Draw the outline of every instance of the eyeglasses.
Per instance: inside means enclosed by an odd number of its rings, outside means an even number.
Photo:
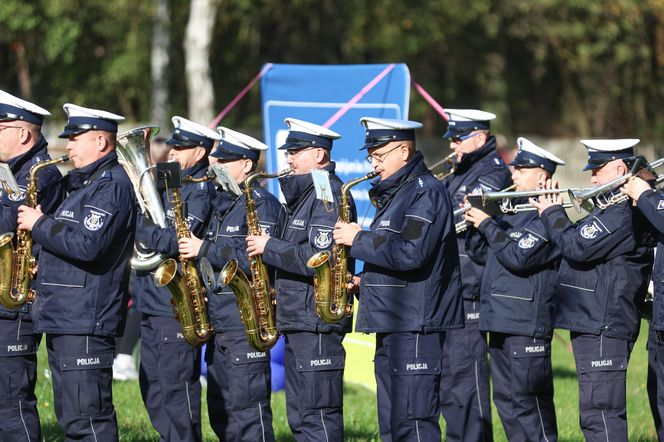
[[[477,136],[481,133],[472,133],[474,134],[462,135],[458,136],[454,136],[450,137],[450,140],[454,143],[461,143],[461,142],[473,137]]]
[[[3,130],[13,128],[21,128],[21,126],[8,126],[0,125],[0,133]]]
[[[306,151],[313,149],[315,148],[313,147],[306,147],[308,148],[300,149],[289,149],[283,152],[286,159],[290,157],[295,157]]]
[[[404,145],[400,144],[389,150],[388,151],[381,154],[371,154],[366,156],[365,159],[368,162],[372,164],[374,161],[378,163],[383,163],[386,157],[393,151],[403,146]]]

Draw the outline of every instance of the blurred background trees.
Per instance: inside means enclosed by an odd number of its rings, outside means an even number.
[[[0,88],[32,100],[50,109],[59,119],[58,108],[67,101],[116,111],[135,121],[151,121],[164,124],[164,118],[177,114],[211,120],[267,62],[320,64],[407,62],[413,79],[423,85],[444,107],[481,107],[499,114],[498,130],[507,134],[537,134],[549,137],[637,137],[654,142],[664,137],[664,0],[408,0],[190,0],[3,0],[0,4]],[[224,125],[259,128],[261,124],[257,87],[224,119]],[[413,92],[410,118],[421,120],[432,134],[441,132],[445,122]]]

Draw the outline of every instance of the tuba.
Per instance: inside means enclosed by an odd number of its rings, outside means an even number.
[[[261,256],[249,257],[251,281],[239,267],[237,260],[233,259],[226,264],[222,270],[219,279],[220,285],[224,286],[228,285],[234,292],[241,319],[250,345],[258,351],[268,351],[277,341],[278,335],[276,327],[275,296],[274,289],[270,287],[268,272]],[[276,174],[268,174],[264,172],[257,172],[247,176],[244,182],[244,190],[248,231],[248,235],[260,235],[261,231],[259,224],[253,192],[252,182],[260,178],[281,178],[291,173],[291,169],[286,169]]]
[[[314,293],[317,314],[324,321],[330,323],[338,322],[345,316],[351,316],[353,308],[349,301],[349,296],[347,292],[347,285],[352,276],[347,270],[347,263],[348,247],[335,244],[331,251],[322,251],[315,254],[307,261],[307,267],[314,270]],[[362,182],[376,177],[378,173],[372,171],[366,175],[352,180],[342,186],[341,191],[341,202],[339,212],[339,222],[350,223],[350,211],[349,192],[350,188]]]
[[[154,167],[151,162],[149,149],[151,141],[159,131],[158,126],[144,126],[123,133],[118,136],[116,148],[119,160],[133,184],[135,193],[142,212],[148,215],[150,219],[162,228],[166,227],[166,218],[159,193],[157,190],[153,176],[150,171]],[[136,243],[134,249],[134,255],[131,260],[132,268],[142,271],[148,271],[155,268],[166,259],[166,254],[158,254],[149,250],[140,243]]]
[[[33,302],[35,292],[31,289],[32,275],[35,268],[35,260],[32,254],[32,241],[31,232],[26,230],[19,230],[16,235],[16,249],[12,245],[13,232],[3,233],[0,237],[0,303],[7,308],[16,308],[27,302]],[[69,157],[65,155],[59,158],[36,163],[30,168],[26,193],[25,205],[32,208],[37,207],[37,173],[48,166],[69,161]]]
[[[208,316],[205,295],[206,290],[201,284],[198,271],[192,259],[179,258],[181,272],[178,272],[178,262],[174,259],[170,258],[159,265],[154,276],[154,282],[157,287],[167,287],[172,296],[171,301],[177,319],[181,326],[184,338],[193,346],[198,347],[207,341],[212,335],[214,330]],[[191,233],[186,220],[185,207],[180,196],[179,187],[171,187],[175,230],[178,239],[190,237]],[[197,179],[185,177],[183,181],[188,182],[199,182],[211,179],[210,175]],[[205,279],[205,285],[210,287],[213,283],[208,275],[203,275]]]

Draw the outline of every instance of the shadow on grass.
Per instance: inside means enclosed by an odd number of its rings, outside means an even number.
[[[554,367],[553,370],[554,379],[565,379],[563,378],[572,379],[576,379],[577,377],[577,373],[575,370],[564,367]]]

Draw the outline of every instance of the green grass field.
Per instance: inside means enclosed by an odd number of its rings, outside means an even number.
[[[555,381],[555,401],[558,420],[559,441],[583,441],[578,424],[578,395],[575,369],[567,332],[560,331],[554,341],[553,358]],[[644,321],[639,340],[635,346],[629,366],[627,391],[628,399],[629,441],[657,441],[647,398],[646,386],[647,356],[645,345],[648,327]],[[158,439],[157,433],[152,429],[142,403],[138,382],[115,382],[114,387],[114,402],[117,412],[120,430],[120,439],[124,441],[153,441]],[[345,389],[344,405],[346,441],[378,441],[375,394],[365,387],[347,382]],[[44,437],[46,441],[64,440],[54,415],[52,392],[44,346],[40,348],[39,369],[39,380],[37,388]],[[275,433],[278,441],[292,441],[286,418],[284,393],[280,392],[273,395],[272,401]],[[351,357],[349,364],[361,378],[372,377],[370,363],[359,366]],[[203,424],[204,440],[217,440],[208,423],[205,399],[203,402]],[[494,438],[498,441],[506,441],[495,407],[493,413]],[[362,352],[365,360],[372,354],[365,348]]]

